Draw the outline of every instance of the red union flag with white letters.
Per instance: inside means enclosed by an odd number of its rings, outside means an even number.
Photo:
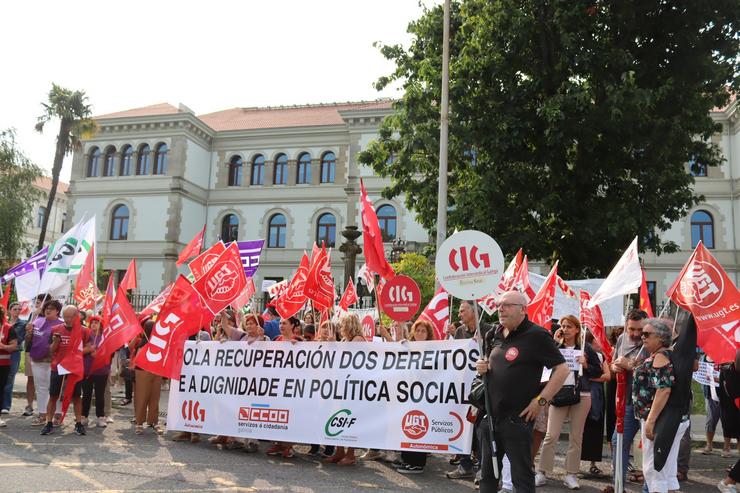
[[[558,260],[554,265],[536,296],[531,301],[527,307],[528,317],[534,323],[548,329],[551,327],[551,320],[553,314],[557,272]]]
[[[734,360],[736,350],[740,345],[740,293],[722,267],[700,241],[695,250],[666,294],[671,299],[678,305],[692,313],[697,325],[697,343],[717,364]]]
[[[149,338],[149,342],[138,351],[135,360],[136,367],[170,379],[179,379],[183,361],[184,345],[187,339],[198,332],[200,328],[207,325],[213,317],[205,308],[199,294],[187,279],[181,275],[173,285],[169,295],[162,308]]]
[[[449,293],[441,286],[418,318],[428,320],[433,326],[436,340],[443,340],[447,338],[445,331],[450,319],[449,302]]]
[[[227,306],[241,294],[246,286],[246,278],[239,253],[238,246],[233,241],[218,258],[209,271],[193,283],[195,290],[202,296],[204,304],[214,315]]]
[[[218,242],[192,260],[188,265],[194,277],[194,280],[198,280],[210,270],[219,258],[225,251],[226,247],[222,240]]]
[[[309,269],[309,260],[305,252],[300,264],[285,293],[276,300],[275,307],[281,317],[288,318],[292,316],[300,310],[306,302],[307,297],[304,290],[305,285]]]
[[[309,269],[304,288],[307,297],[313,301],[316,308],[320,310],[328,309],[333,306],[335,296],[333,279],[331,275],[331,271],[330,258],[323,245],[321,251],[316,255],[315,259]]]

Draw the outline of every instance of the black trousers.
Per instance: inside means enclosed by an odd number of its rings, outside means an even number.
[[[429,454],[425,452],[419,452],[401,451],[401,459],[404,463],[409,465],[416,466],[425,467],[427,460]]]
[[[507,456],[511,464],[512,482],[517,493],[535,493],[534,471],[531,454],[532,444],[533,422],[525,422],[521,417],[495,417],[493,421],[499,476],[503,467],[503,456]],[[498,491],[499,481],[495,479],[493,472],[491,441],[487,417],[480,424],[481,466],[481,472],[480,493],[494,493]]]
[[[4,390],[7,382],[10,371],[10,365],[5,366],[0,366],[0,390]],[[4,391],[0,393],[0,406],[4,409],[9,409],[10,406],[5,404],[3,401],[3,397]]]
[[[82,415],[88,418],[91,405],[92,397],[94,391],[95,397],[96,418],[105,416],[105,390],[108,378],[108,375],[90,375],[82,383]]]

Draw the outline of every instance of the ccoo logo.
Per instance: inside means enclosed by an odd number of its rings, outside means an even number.
[[[478,247],[474,245],[469,251],[467,246],[462,246],[459,248],[454,248],[450,251],[448,259],[450,265],[454,271],[468,271],[471,267],[477,269],[482,267],[487,269],[490,268],[490,261],[489,254],[487,253],[480,254]]]
[[[181,413],[184,420],[189,421],[197,421],[204,422],[206,415],[205,409],[201,408],[199,401],[187,400],[182,403]]]
[[[232,292],[238,281],[238,269],[242,266],[236,266],[233,261],[226,261],[207,281],[205,287],[205,293],[208,298],[218,301],[229,301],[233,299]]]

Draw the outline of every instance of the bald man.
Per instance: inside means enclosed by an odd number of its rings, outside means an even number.
[[[519,291],[506,291],[497,302],[500,324],[486,334],[486,358],[478,361],[476,367],[479,374],[488,374],[487,384],[499,470],[501,470],[504,453],[511,463],[512,482],[517,493],[535,493],[533,464],[531,455],[533,423],[541,407],[548,403],[562,386],[569,372],[567,365],[555,342],[546,329],[531,322],[527,317],[527,298]],[[481,428],[481,471],[480,492],[491,493],[498,490],[498,483],[493,475],[491,440],[486,420]],[[552,368],[551,378],[543,390],[539,391],[543,367]]]

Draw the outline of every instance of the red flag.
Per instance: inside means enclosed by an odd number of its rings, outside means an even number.
[[[211,269],[220,256],[225,252],[226,247],[222,240],[218,242],[199,255],[188,264],[189,267],[196,281]]]
[[[549,330],[551,326],[551,321],[554,307],[555,289],[556,285],[557,269],[558,262],[556,262],[548,275],[539,291],[531,301],[527,307],[528,317],[532,322]],[[527,262],[525,258],[523,265]]]
[[[639,308],[647,313],[649,318],[654,318],[654,313],[650,301],[647,285],[646,277],[644,269],[642,269],[642,280],[640,289],[639,300]]]
[[[236,310],[242,310],[244,306],[246,306],[256,291],[256,288],[253,279],[247,276],[245,288],[242,292],[232,303],[232,304]]]
[[[602,346],[602,350],[607,360],[611,363],[612,357],[612,349],[606,337],[602,313],[600,309],[597,305],[592,308],[588,308],[588,302],[590,299],[590,294],[584,290],[580,290],[580,321],[583,327],[587,327],[592,333],[596,339],[598,339]]]
[[[441,286],[418,318],[428,320],[434,326],[435,340],[442,340],[447,339],[446,328],[449,323],[450,316],[449,307],[449,296],[446,290]]]
[[[523,260],[523,251],[521,247],[517,252],[515,256],[511,261],[503,275],[495,293],[500,296],[504,292],[505,292],[514,288],[514,285],[517,278],[517,274],[521,267]]]
[[[73,391],[75,385],[82,380],[84,375],[83,352],[83,329],[78,314],[74,320],[72,329],[70,335],[70,341],[66,352],[57,365],[57,370],[60,375],[67,375],[64,379],[65,385],[63,396],[61,414],[61,420],[63,421],[65,417],[74,392]]]
[[[334,304],[334,285],[331,272],[330,258],[322,244],[322,249],[310,267],[304,289],[306,295],[309,299],[313,300],[316,308],[320,310],[331,308]]]
[[[202,297],[205,304],[214,316],[227,306],[243,292],[246,286],[246,276],[242,265],[237,242],[232,242],[221,255],[209,271],[193,283],[193,287]]]
[[[143,309],[139,314],[139,318],[142,319],[159,313],[162,307],[170,293],[174,285],[174,282],[166,287],[161,293],[156,296],[153,301]]]
[[[697,327],[697,343],[712,360],[719,364],[734,360],[736,351],[740,344],[740,293],[722,267],[700,241],[696,248],[674,283],[666,293],[675,303],[693,314]]]
[[[112,271],[109,275],[102,312],[103,325],[108,326],[110,322],[111,311],[114,301],[115,296],[114,275]]]
[[[536,295],[535,291],[531,286],[529,281],[528,260],[526,255],[525,255],[520,266],[515,275],[512,283],[510,289],[516,289],[525,294],[530,301],[532,301]]]
[[[330,310],[326,309],[320,312],[320,316],[319,327],[321,327],[324,323],[329,321],[329,311]]]
[[[137,274],[136,263],[135,259],[132,259],[128,267],[123,279],[120,284],[118,289],[124,291],[135,289],[137,288]]]
[[[363,235],[363,245],[365,260],[369,269],[384,278],[389,280],[394,276],[394,272],[392,268],[385,258],[382,235],[380,230],[376,213],[367,195],[362,178],[360,182],[361,193],[360,197]]]
[[[115,301],[110,309],[109,322],[103,325],[102,340],[95,352],[95,356],[92,363],[91,371],[108,365],[114,352],[132,340],[142,329],[135,312],[129,303],[124,290],[118,289],[115,295]]]
[[[575,291],[573,291],[567,283],[558,275],[556,278],[557,284],[561,291],[567,296],[571,298],[577,298]]]
[[[12,281],[9,281],[6,287],[1,300],[0,299],[0,303],[6,312],[7,314],[7,312],[10,296]]]
[[[134,360],[136,367],[170,379],[179,379],[182,365],[185,341],[209,323],[213,316],[205,306],[194,286],[181,274],[173,285],[170,293],[165,302],[154,326],[149,340],[138,352]]]
[[[199,254],[201,249],[203,245],[205,230],[205,224],[203,228],[187,245],[180,254],[176,263],[178,267],[179,266],[191,258]]]
[[[305,286],[309,270],[309,260],[305,252],[299,266],[295,274],[291,280],[285,293],[275,300],[275,308],[282,318],[289,318],[299,311],[305,303],[307,298],[305,291]]]
[[[358,299],[355,287],[351,277],[347,286],[339,302],[339,305],[343,310],[348,311],[348,307],[356,303]]]
[[[79,310],[94,310],[96,305],[96,301],[99,296],[99,292],[96,281],[95,268],[95,264],[94,245],[92,245],[77,279],[75,291],[73,296],[78,305]]]

